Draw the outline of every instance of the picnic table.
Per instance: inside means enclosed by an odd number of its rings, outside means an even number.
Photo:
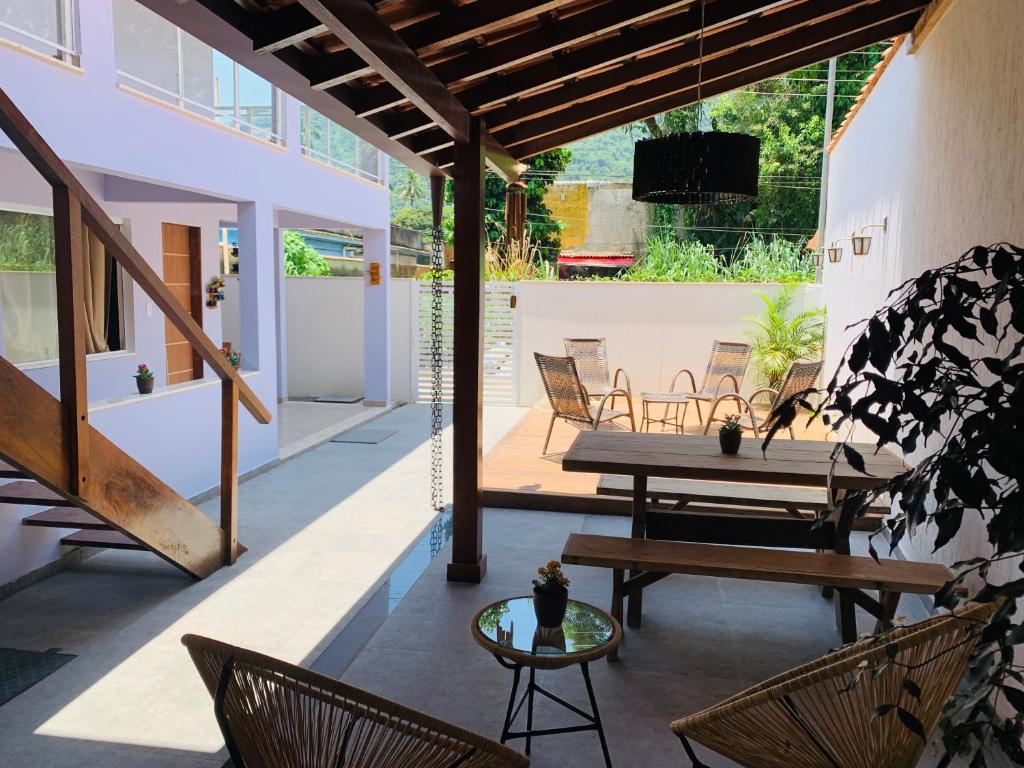
[[[833,466],[831,455],[836,444],[820,441],[781,439],[773,442],[765,455],[761,451],[762,440],[744,440],[738,455],[723,455],[716,436],[598,432],[580,432],[562,459],[563,471],[627,475],[633,478],[631,537],[724,544],[751,544],[751,531],[756,529],[756,545],[827,550],[849,556],[852,519],[844,519],[839,513],[844,496],[851,491],[876,489],[907,469],[903,461],[892,452],[867,444],[851,444],[864,457],[866,473],[857,472],[842,459]],[[720,509],[704,507],[698,512],[671,512],[648,510],[648,481],[650,477],[716,481],[760,485],[784,485],[826,489],[829,502],[823,520],[773,519],[760,515],[745,515],[735,507]],[[841,594],[836,599],[836,623],[843,637],[856,636],[853,601]],[[642,603],[639,595],[629,602],[627,624],[639,627]]]

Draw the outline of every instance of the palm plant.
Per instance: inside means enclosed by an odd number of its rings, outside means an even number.
[[[786,285],[780,293],[773,297],[761,292],[757,294],[766,306],[761,315],[748,318],[755,328],[747,333],[753,344],[751,358],[758,380],[774,390],[779,388],[791,363],[797,360],[817,358],[823,346],[825,329],[824,319],[826,310],[822,307],[806,310],[793,317],[790,316],[794,298],[792,286]]]

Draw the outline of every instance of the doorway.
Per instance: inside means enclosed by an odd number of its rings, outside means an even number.
[[[178,224],[162,223],[163,279],[170,291],[196,322],[202,328],[203,296],[201,280],[201,228]],[[166,384],[170,385],[203,378],[204,372],[202,358],[169,319],[165,318],[166,371]]]

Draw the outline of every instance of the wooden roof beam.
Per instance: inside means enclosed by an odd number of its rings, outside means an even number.
[[[366,0],[299,0],[304,7],[327,26],[329,30],[443,129],[454,141],[467,141],[469,136],[469,112],[448,90]],[[494,138],[485,132],[484,141],[489,162],[494,170],[506,178],[516,178],[515,161]]]
[[[521,22],[569,4],[576,0],[504,0],[500,2],[477,2],[444,10],[436,15],[408,26],[398,32],[399,37],[418,55],[460,44],[475,37],[488,34],[501,27]],[[317,76],[311,83],[315,88],[325,88],[372,74],[373,70],[351,51],[347,50],[326,56]]]
[[[623,63],[620,67],[564,84],[558,88],[542,92],[536,96],[520,99],[506,107],[485,114],[490,130],[495,132],[527,120],[539,118],[573,104],[611,94],[623,88],[690,67],[695,68],[699,62],[700,40],[692,40],[665,52]],[[705,67],[710,66],[715,57],[814,25],[814,33],[827,29],[840,34],[849,29],[851,24],[862,25],[865,18],[872,24],[879,16],[874,0],[817,0],[813,3],[796,4],[780,11],[749,18],[744,22],[705,38],[703,48]],[[858,16],[850,18],[856,9],[867,9]],[[696,83],[696,70],[692,72]]]
[[[893,18],[868,29],[860,30],[824,43],[772,60],[761,65],[717,80],[702,87],[702,97],[706,98],[721,94],[825,60],[906,32],[912,27],[915,16]],[[691,88],[637,105],[618,110],[537,138],[524,141],[510,148],[514,155],[521,159],[562,146],[605,131],[695,103],[697,99],[696,87]],[[448,169],[451,163],[449,148],[436,155],[427,157],[428,161],[440,169]]]
[[[888,0],[873,3],[816,25],[798,28],[758,44],[742,48],[736,53],[705,61],[703,65],[703,79],[705,84],[764,63],[844,36],[863,29],[869,29],[894,17],[913,17],[904,22],[910,28],[916,20],[917,12],[927,4],[927,0]],[[518,145],[613,112],[695,87],[698,81],[698,69],[691,67],[684,70],[650,80],[601,98],[575,103],[568,103],[559,111],[537,119],[515,125],[497,134],[508,146]]]
[[[473,78],[479,78],[522,63],[627,27],[668,11],[692,4],[695,0],[614,0],[608,3],[565,19],[548,29],[523,34],[440,63],[432,68],[441,80],[449,85]],[[378,85],[361,97],[358,114],[365,116],[400,105],[404,101],[393,91]],[[708,19],[716,7],[741,6],[758,10],[777,3],[781,0],[731,0],[712,3],[707,10]],[[673,24],[686,26],[691,33],[700,27],[698,5],[658,25]]]
[[[618,36],[563,54],[510,74],[495,76],[459,92],[458,98],[473,112],[588,73],[592,71],[686,39],[697,34],[700,29],[700,13],[686,12],[638,29],[625,30]],[[759,0],[731,0],[713,3],[706,8],[705,28],[708,33],[714,33],[717,27],[734,23],[778,4]],[[386,92],[378,93],[379,88],[374,88],[358,96],[357,115],[370,116],[386,106],[395,106],[396,100],[388,101]],[[395,116],[394,124],[396,136],[407,136],[432,126],[414,113]]]
[[[257,54],[269,54],[296,44],[327,31],[327,27],[300,5],[296,3],[261,15],[253,24],[252,35],[254,49]]]

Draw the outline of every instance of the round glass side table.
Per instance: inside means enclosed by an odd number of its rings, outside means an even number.
[[[665,427],[671,427],[676,434],[684,434],[685,418],[689,403],[689,399],[685,394],[670,392],[641,392],[642,416],[640,430],[650,432],[650,424],[661,424],[663,432]],[[651,411],[653,405],[664,405],[664,412],[660,418],[653,416]],[[679,412],[682,405],[682,413]]]
[[[565,617],[560,628],[539,627],[535,616],[532,595],[506,599],[489,605],[478,612],[471,622],[471,631],[475,641],[495,657],[499,664],[513,671],[513,681],[500,741],[505,744],[509,739],[525,738],[525,754],[530,755],[532,737],[592,730],[597,731],[606,767],[611,768],[610,757],[589,672],[589,662],[605,657],[617,648],[622,638],[622,627],[611,615],[595,606],[569,599]],[[591,709],[589,713],[556,696],[536,683],[536,671],[559,669],[578,664],[582,673]],[[582,718],[585,724],[558,728],[534,729],[534,693],[542,695]],[[511,728],[525,703],[527,722],[525,731],[515,731]],[[518,695],[522,669],[529,668],[529,679],[521,699]]]

